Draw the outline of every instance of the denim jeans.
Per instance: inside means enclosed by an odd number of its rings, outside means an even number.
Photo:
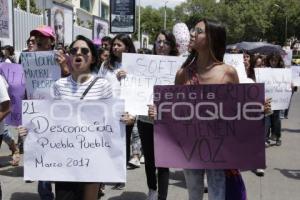
[[[141,142],[140,137],[137,126],[137,119],[136,121],[133,128],[132,133],[131,139],[132,153],[134,155],[139,155],[140,157],[141,153]]]
[[[51,182],[45,181],[38,181],[38,192],[41,199],[42,200],[54,200],[54,195],[52,191],[52,189]]]
[[[271,126],[270,124],[271,131],[271,135],[276,137],[276,139],[280,139],[281,137],[281,123],[280,114],[280,110],[275,110],[271,116],[270,114]]]
[[[270,135],[271,121],[271,117],[269,116],[265,116],[265,131],[266,141],[270,139]]]
[[[203,199],[204,187],[204,175],[206,172],[208,183],[208,194],[209,200],[225,200],[225,174],[224,170],[219,170],[189,169],[184,169],[184,172],[186,183],[187,188],[189,196],[188,200],[201,200]]]
[[[4,126],[4,130],[2,134],[3,139],[2,137],[2,139],[6,144],[11,145],[14,141],[14,139],[13,139],[9,129],[9,127],[6,123]]]

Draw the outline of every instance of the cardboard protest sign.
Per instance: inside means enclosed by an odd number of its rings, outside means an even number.
[[[176,72],[182,65],[186,58],[173,56],[145,55],[147,54],[122,54],[122,62],[123,68],[127,73],[126,78],[121,81],[121,98],[125,99],[125,110],[132,114],[147,115],[148,111],[147,104],[153,104],[153,89],[154,85],[173,85],[175,81]]]
[[[126,182],[126,164],[125,125],[120,120],[121,115],[124,111],[124,101],[119,99],[118,100],[92,101],[63,101],[57,100],[53,101],[41,100],[33,100],[23,101],[23,116],[23,124],[29,131],[24,144],[24,180],[64,181],[87,182]]]
[[[300,66],[293,66],[291,67],[292,73],[292,80],[293,86],[300,86]]]
[[[26,79],[26,90],[28,99],[46,99],[51,98],[53,93],[52,89],[52,85],[61,77],[61,71],[60,67],[56,61],[55,52],[53,51],[46,51],[42,52],[23,52],[21,55],[21,59]]]
[[[0,63],[0,74],[5,78],[8,83],[9,86],[8,91],[11,101],[11,106],[10,110],[11,110],[10,114],[6,117],[6,124],[16,126],[21,125],[22,101],[24,99],[25,95],[25,76],[23,70],[22,65],[16,64],[4,63]]]
[[[264,88],[263,84],[238,84],[234,85],[206,85],[184,86],[154,86],[154,100],[157,110],[157,118],[154,123],[154,130],[155,162],[157,167],[193,169],[250,169],[265,168],[265,132],[263,107],[264,101]]]
[[[238,74],[240,84],[241,83],[248,83],[248,80],[245,68],[243,61],[243,54],[225,54],[224,57],[224,64],[225,62],[228,66],[229,65],[233,66],[236,70]]]
[[[288,108],[289,106],[292,93],[292,74],[291,69],[285,69],[263,68],[255,68],[255,72],[256,82],[259,83],[265,83],[265,94],[266,98],[272,98],[271,105],[272,110],[283,110]]]

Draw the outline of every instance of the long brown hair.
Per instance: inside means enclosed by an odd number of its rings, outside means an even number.
[[[113,45],[115,41],[116,40],[120,40],[123,44],[124,42],[125,48],[126,46],[127,53],[136,53],[136,50],[132,40],[129,36],[130,35],[122,34],[117,34],[113,39],[111,43]],[[104,63],[104,67],[112,71],[113,70],[115,69],[115,62],[119,59],[114,55],[113,51],[113,47],[111,47],[110,52],[110,56],[107,62]]]
[[[283,59],[281,55],[279,54],[281,53],[274,52],[270,54],[269,54],[266,59],[266,66],[268,67],[272,67],[270,62],[273,58],[274,59],[278,60],[277,66],[274,68],[283,68],[285,67]]]
[[[209,48],[209,52],[213,59],[217,62],[223,62],[224,56],[226,49],[226,30],[225,28],[220,22],[212,20],[206,19],[202,19],[197,22],[197,23],[202,22],[204,21],[207,38],[207,40]],[[182,66],[182,68],[184,68],[190,65],[197,57],[198,56],[196,51],[192,49],[192,51],[185,62]]]
[[[164,35],[165,36],[167,41],[169,42],[170,46],[170,51],[169,56],[178,56],[179,54],[179,53],[176,43],[176,39],[173,33],[169,32],[165,30],[161,30],[156,36],[155,38],[157,39],[160,34]],[[154,42],[153,49],[153,54],[155,55],[157,54],[156,49],[156,42]]]

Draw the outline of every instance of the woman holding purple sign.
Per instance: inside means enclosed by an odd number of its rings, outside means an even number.
[[[180,85],[220,84],[238,84],[239,81],[236,70],[232,67],[223,63],[223,59],[226,48],[226,32],[225,27],[218,22],[204,19],[197,22],[194,28],[190,32],[191,40],[190,38],[189,48],[191,52],[185,63],[183,65],[181,69],[177,72],[175,84]],[[208,180],[208,195],[210,200],[230,200],[242,200],[246,199],[245,189],[243,183],[235,190],[232,190],[231,183],[227,180],[233,180],[230,178],[235,176],[242,182],[241,176],[237,170],[195,169],[185,169],[184,172],[189,196],[189,200],[196,200],[203,199],[204,187],[204,174],[206,173]]]

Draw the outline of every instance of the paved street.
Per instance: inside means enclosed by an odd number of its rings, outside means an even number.
[[[288,120],[283,120],[283,131],[282,146],[278,147],[275,146],[267,148],[267,167],[265,176],[261,179],[251,172],[244,172],[243,175],[247,187],[249,200],[296,200],[300,199],[300,126],[300,95],[298,91],[293,98],[293,102]],[[37,183],[25,183],[22,179],[23,167],[18,167],[12,168],[7,164],[9,159],[9,151],[4,143],[0,153],[0,178],[4,195],[3,200],[35,200],[39,199],[37,192]],[[147,190],[144,171],[144,165],[139,169],[128,171],[128,179],[125,191],[115,191],[111,190],[111,185],[107,186],[106,193],[104,200],[144,200],[146,196]],[[168,200],[183,200],[187,199],[187,193],[185,189],[184,177],[181,171],[176,171],[172,170],[170,181],[169,193]]]

